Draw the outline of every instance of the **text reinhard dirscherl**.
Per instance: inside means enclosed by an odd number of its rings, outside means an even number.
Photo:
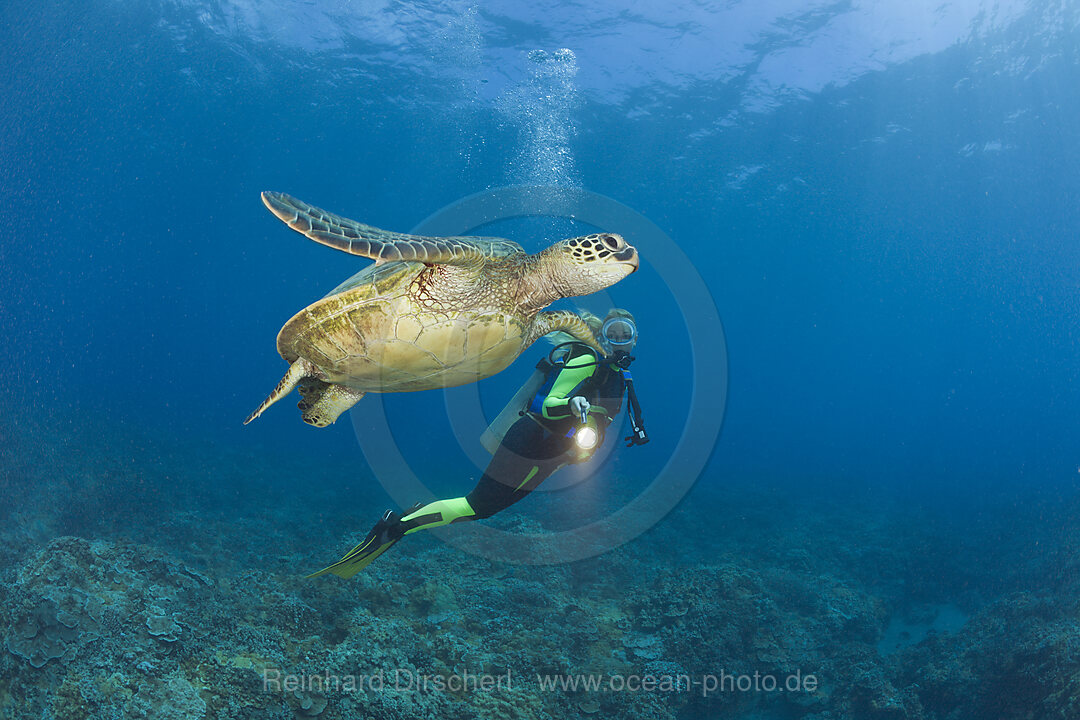
[[[604,673],[562,674],[536,674],[535,679],[541,691],[552,692],[613,692],[698,693],[703,697],[722,692],[815,692],[819,686],[817,676],[798,671],[784,675],[755,672],[751,674],[732,674],[722,670],[715,674],[626,674]],[[346,692],[410,692],[415,693],[448,692],[452,693],[509,691],[517,684],[509,670],[502,674],[472,673],[467,670],[450,674],[424,674],[405,669],[397,669],[388,672],[381,670],[365,675],[336,674],[326,671],[321,674],[285,673],[278,669],[266,668],[263,672],[263,690],[269,692]]]

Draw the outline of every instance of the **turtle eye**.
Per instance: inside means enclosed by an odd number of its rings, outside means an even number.
[[[620,244],[617,236],[612,235],[608,234],[603,234],[601,238],[603,242],[609,249],[613,250],[617,250]]]

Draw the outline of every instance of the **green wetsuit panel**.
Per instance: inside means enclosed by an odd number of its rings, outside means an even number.
[[[568,417],[570,413],[568,407],[570,397],[585,381],[592,377],[599,365],[594,357],[588,354],[584,354],[567,361],[565,366],[558,374],[549,393],[543,402],[542,414],[545,419],[560,419]],[[602,406],[593,405],[588,412],[593,412],[606,414],[606,410]]]
[[[454,498],[434,501],[403,517],[401,522],[413,525],[404,532],[405,536],[419,530],[439,527],[463,519],[469,519],[474,516],[475,512],[465,497]]]

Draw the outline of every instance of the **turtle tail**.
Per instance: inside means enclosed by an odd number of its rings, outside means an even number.
[[[245,419],[243,424],[246,425],[259,416],[270,406],[291,392],[304,377],[314,374],[314,367],[307,359],[299,358],[291,364],[289,369],[270,395]]]

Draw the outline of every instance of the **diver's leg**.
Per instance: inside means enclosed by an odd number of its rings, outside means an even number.
[[[445,525],[453,522],[474,519],[475,514],[465,497],[417,504],[402,514],[388,509],[363,541],[336,563],[307,577],[315,577],[325,574],[333,574],[343,578],[350,578],[366,567],[405,535],[416,531]]]
[[[400,519],[404,535],[420,530],[443,526],[454,522],[465,521],[474,519],[476,514],[465,497],[450,498],[416,506]]]
[[[364,540],[337,563],[313,575],[330,573],[345,577],[352,577],[404,536],[413,532],[442,526],[456,522],[486,518],[521,499],[565,463],[566,439],[552,436],[531,420],[524,418],[511,427],[480,481],[468,496],[434,501],[426,504],[418,503],[402,515],[388,510]]]
[[[465,498],[475,513],[474,519],[484,519],[517,502],[528,494],[565,463],[566,439],[549,434],[534,421],[528,418],[522,418],[509,429],[476,487]]]

